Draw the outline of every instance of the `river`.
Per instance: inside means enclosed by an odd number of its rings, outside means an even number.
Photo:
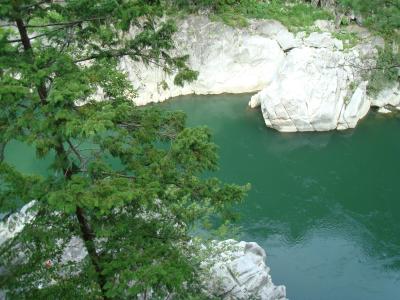
[[[258,242],[267,252],[267,262],[271,269],[274,283],[286,285],[288,298],[293,299],[394,299],[400,296],[400,162],[400,118],[385,116],[372,112],[353,130],[318,133],[279,133],[265,126],[259,109],[249,109],[247,105],[250,95],[183,96],[159,105],[165,108],[182,110],[187,113],[189,126],[206,125],[212,129],[215,141],[219,145],[220,169],[215,175],[226,181],[243,184],[249,182],[253,186],[246,200],[240,208],[241,216],[239,223],[242,229],[240,239]],[[5,150],[6,159],[25,172],[46,172],[46,162],[38,162],[33,159],[34,155],[29,147],[13,142]]]

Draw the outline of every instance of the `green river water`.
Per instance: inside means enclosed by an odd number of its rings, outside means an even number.
[[[219,146],[220,166],[217,176],[228,182],[251,183],[252,188],[245,202],[240,208],[242,233],[240,239],[258,242],[267,252],[267,260],[274,283],[286,285],[288,298],[296,299],[400,299],[400,171],[400,118],[384,116],[372,112],[352,131],[317,133],[280,133],[265,127],[259,108],[253,111],[246,106],[251,95],[220,95],[216,96],[184,96],[160,105],[165,108],[182,110],[188,113],[188,125],[207,125],[213,130],[215,141]],[[45,165],[41,162],[35,162],[33,152],[28,147],[13,142],[6,149],[6,158],[22,170],[29,172],[45,172]]]

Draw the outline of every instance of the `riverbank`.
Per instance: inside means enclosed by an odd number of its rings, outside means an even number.
[[[279,22],[274,20],[248,20],[247,26],[238,28],[210,20],[207,16],[191,15],[178,21],[178,29],[174,37],[176,49],[174,55],[189,55],[188,66],[199,73],[197,80],[183,86],[178,86],[173,83],[174,74],[168,75],[159,67],[132,61],[126,57],[121,60],[121,68],[127,72],[129,79],[137,89],[138,96],[134,100],[137,105],[144,105],[165,100],[176,96],[192,94],[203,95],[229,93],[258,93],[249,99],[249,105],[254,108],[260,106],[267,126],[283,132],[342,130],[355,127],[360,119],[364,118],[371,106],[382,107],[381,112],[388,112],[389,108],[400,109],[400,94],[398,85],[386,89],[376,96],[367,95],[368,84],[366,74],[375,67],[379,49],[384,47],[384,40],[371,34],[364,28],[354,25],[337,32],[332,21],[318,20],[310,27],[311,33],[303,31],[294,34]]]

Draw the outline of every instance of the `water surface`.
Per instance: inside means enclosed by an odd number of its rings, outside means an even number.
[[[398,175],[400,171],[400,119],[371,113],[356,129],[342,132],[310,133],[280,133],[265,127],[260,111],[246,108],[250,95],[219,95],[215,96],[184,96],[160,105],[165,108],[182,110],[188,113],[188,125],[206,125],[210,127],[219,146],[220,168],[216,175],[228,182],[251,183],[252,188],[247,199],[240,208],[242,216],[240,223],[243,229],[241,239],[258,242],[267,252],[267,263],[271,267],[273,280],[277,284],[286,284],[288,298],[309,300],[318,299],[400,299],[400,183]],[[50,161],[36,161],[32,148],[16,142],[7,145],[5,153],[7,160],[26,173],[45,173]]]
[[[220,153],[220,170],[217,175],[228,182],[251,183],[252,188],[247,199],[241,208],[242,217],[240,223],[243,228],[242,239],[257,242],[266,249],[268,263],[272,270],[272,276],[275,284],[286,284],[288,297],[294,299],[400,299],[400,183],[398,175],[400,171],[400,119],[371,113],[353,130],[318,133],[280,133],[265,127],[260,111],[246,108],[250,95],[220,95],[216,96],[187,96],[178,98],[161,105],[169,109],[179,109],[187,112],[189,125],[207,125],[212,129]]]

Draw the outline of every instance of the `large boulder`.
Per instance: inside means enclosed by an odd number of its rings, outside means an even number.
[[[252,299],[269,300],[286,299],[286,290],[285,286],[275,286],[272,281],[270,274],[270,270],[266,264],[266,253],[257,243],[240,241],[239,243],[233,240],[227,240],[220,242],[214,242],[211,254],[202,264],[208,279],[206,285],[210,296],[216,296],[220,299],[227,300]]]
[[[265,121],[267,126],[283,132],[308,131],[324,131],[338,129],[354,128],[359,120],[367,114],[370,106],[370,101],[366,94],[367,82],[362,81],[362,74],[363,70],[373,67],[377,53],[376,47],[380,45],[380,40],[372,38],[349,50],[342,51],[343,45],[340,41],[332,37],[330,33],[323,32],[302,37],[303,46],[292,50],[288,53],[284,61],[273,78],[265,88],[251,98],[249,105],[253,107],[260,104]]]

